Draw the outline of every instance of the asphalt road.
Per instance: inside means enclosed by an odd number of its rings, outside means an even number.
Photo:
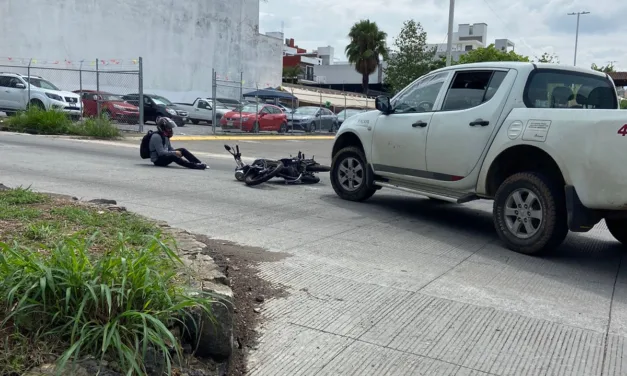
[[[501,246],[492,227],[489,202],[476,202],[461,206],[440,203],[383,189],[365,204],[342,201],[336,197],[325,175],[317,186],[288,186],[270,183],[253,189],[233,180],[233,162],[222,148],[222,142],[180,142],[211,165],[211,171],[194,171],[177,168],[156,168],[139,159],[137,144],[96,143],[0,133],[0,182],[9,185],[32,185],[35,189],[91,198],[113,198],[131,210],[207,235],[289,254],[283,260],[260,265],[263,277],[288,287],[289,297],[267,300],[262,313],[267,319],[259,347],[250,356],[251,375],[457,375],[627,375],[627,278],[622,251],[601,224],[589,234],[570,234],[565,244],[549,257],[535,258],[510,252]],[[244,155],[276,157],[299,151],[320,155],[320,162],[327,163],[332,141],[253,141],[240,143]]]

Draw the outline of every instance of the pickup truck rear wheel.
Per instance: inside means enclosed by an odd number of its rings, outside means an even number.
[[[372,181],[364,153],[359,148],[353,147],[347,147],[340,150],[333,158],[330,174],[331,182],[335,192],[340,198],[351,201],[364,201],[371,197],[377,190]]]
[[[499,236],[509,249],[521,253],[532,255],[538,255],[554,249],[563,242],[568,232],[565,199],[565,194],[559,185],[542,175],[534,172],[525,172],[512,175],[501,184],[496,193],[493,208],[493,216],[496,230]]]
[[[191,119],[191,121],[194,125],[198,125],[200,122],[199,120],[195,119]]]
[[[605,220],[609,231],[613,237],[625,246],[627,246],[627,219],[623,218],[606,218]]]

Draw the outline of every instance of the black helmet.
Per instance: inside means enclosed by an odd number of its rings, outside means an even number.
[[[159,117],[156,122],[157,128],[158,131],[164,133],[171,133],[173,130],[173,128],[177,127],[174,121],[169,118],[165,117]]]

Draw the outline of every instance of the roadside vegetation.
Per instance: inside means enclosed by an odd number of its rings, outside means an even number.
[[[210,298],[186,296],[186,285],[176,277],[183,264],[173,250],[171,241],[161,236],[158,226],[136,215],[57,198],[20,188],[0,192],[0,314],[0,375],[22,375],[33,367],[55,363],[57,373],[73,374],[74,362],[90,357],[105,361],[117,371],[127,375],[146,375],[145,359],[156,358],[169,376],[182,356],[182,345],[175,332],[185,329],[182,323],[190,323],[192,310],[202,309],[209,314]]]
[[[113,139],[121,137],[120,130],[107,119],[103,117],[93,118],[88,118],[80,122],[73,122],[65,113],[53,110],[45,111],[36,107],[32,107],[27,110],[5,119],[1,126],[5,130],[15,132],[48,135],[64,135],[81,136],[102,139]]]

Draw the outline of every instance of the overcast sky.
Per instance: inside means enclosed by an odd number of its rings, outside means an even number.
[[[605,65],[612,61],[619,70],[627,71],[627,0],[597,0],[593,1],[571,0],[457,0],[455,7],[455,32],[459,23],[476,23],[483,22],[488,24],[487,43],[493,43],[494,39],[507,38],[515,43],[517,52],[531,57],[540,56],[543,52],[556,53],[562,63],[573,64],[576,16],[566,16],[568,12],[587,11],[592,13],[581,17],[577,65],[588,67],[593,63]],[[382,30],[387,33],[390,46],[399,32],[404,20],[412,18],[421,23],[428,34],[428,43],[442,43],[446,41],[449,1],[445,0],[268,0],[261,2],[261,32],[280,31],[282,21],[286,38],[294,38],[298,46],[309,50],[321,46],[332,45],[335,49],[335,57],[345,61],[344,49],[348,41],[346,35],[353,24],[360,19],[369,19],[376,22]]]

